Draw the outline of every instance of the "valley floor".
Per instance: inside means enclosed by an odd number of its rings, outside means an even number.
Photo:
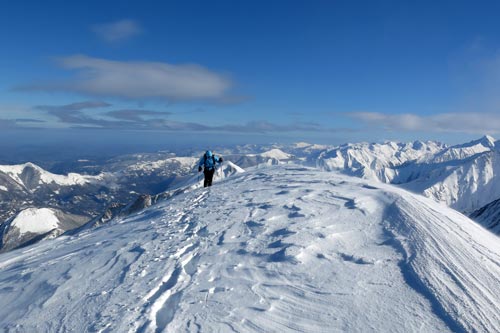
[[[198,189],[179,195],[130,217],[75,236],[63,237],[0,255],[0,327],[9,332],[273,332],[495,332],[500,326],[500,243],[498,238],[455,211],[419,196],[385,185],[303,167],[288,165],[253,170],[217,183],[211,189]]]

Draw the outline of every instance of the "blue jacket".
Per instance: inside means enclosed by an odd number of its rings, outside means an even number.
[[[216,163],[222,163],[222,158],[212,154],[211,151],[207,151],[201,158],[198,165],[200,169],[203,166],[205,170],[211,170],[215,169],[216,165]]]

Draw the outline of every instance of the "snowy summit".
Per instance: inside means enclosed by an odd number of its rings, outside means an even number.
[[[302,332],[493,332],[498,330],[500,319],[500,296],[498,292],[500,269],[500,249],[497,237],[461,214],[431,200],[388,185],[293,165],[281,165],[236,174],[215,184],[211,189],[192,189],[133,215],[73,236],[66,236],[0,255],[0,298],[5,306],[0,307],[1,329],[16,332]]]

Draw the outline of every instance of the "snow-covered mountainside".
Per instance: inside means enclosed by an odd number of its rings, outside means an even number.
[[[500,234],[500,199],[498,199],[481,208],[472,213],[470,216],[474,221],[478,222],[482,225],[489,229],[496,234]]]
[[[449,147],[433,142],[396,143],[390,142],[379,144],[349,144],[323,151],[317,158],[316,163],[319,167],[325,170],[339,170],[347,174],[387,183],[398,184],[408,189],[444,203],[453,208],[469,214],[495,200],[500,198],[500,151],[499,146],[492,137],[486,136],[481,139],[464,144]]]
[[[376,179],[390,183],[394,177],[393,170],[398,167],[410,162],[416,163],[430,159],[445,147],[437,142],[425,142],[417,141],[412,143],[398,143],[394,142],[378,143],[368,143],[348,144],[322,152],[317,161],[318,166],[325,170],[342,170],[352,175],[369,179]]]
[[[101,202],[104,202],[106,197],[112,198],[115,185],[115,177],[108,173],[102,173],[94,176],[75,173],[69,173],[65,175],[53,174],[32,163],[17,165],[0,165],[0,221],[2,222],[15,215],[24,209],[32,207],[42,208],[49,207],[54,207],[72,214],[91,216],[94,211],[102,209]]]
[[[497,332],[500,322],[500,244],[497,237],[459,213],[425,198],[388,185],[292,165],[256,169],[238,174],[218,183],[209,189],[194,188],[132,215],[72,236],[65,236],[0,255],[0,328],[6,331],[33,332],[73,331],[78,332],[365,332]]]
[[[459,160],[463,160],[485,152],[488,152],[495,149],[495,139],[488,135],[481,138],[467,143],[454,146],[445,149],[432,158],[432,163],[439,163]]]
[[[408,176],[408,172],[410,171],[409,177],[416,177],[402,185],[406,188],[423,194],[446,204],[462,212],[470,213],[496,199],[500,198],[500,150],[489,150],[473,156],[464,160],[458,160],[442,163],[430,163],[420,168],[417,166],[411,171],[404,167],[400,171],[400,175]]]

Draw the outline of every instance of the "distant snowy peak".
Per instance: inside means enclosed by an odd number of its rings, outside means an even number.
[[[261,153],[253,153],[228,155],[224,157],[225,161],[231,161],[235,164],[245,169],[258,166],[264,166],[275,165],[279,164],[283,162],[287,163],[295,158],[294,154],[287,153],[282,150],[278,148],[274,148]]]
[[[310,159],[316,157],[322,151],[324,151],[330,148],[332,148],[332,146],[317,144],[312,144],[304,142],[298,142],[300,143],[295,143],[290,146],[289,148],[292,153],[297,156],[299,156],[303,158]]]
[[[268,158],[273,158],[277,160],[287,160],[293,158],[293,155],[286,153],[279,149],[275,148],[260,154],[260,156]]]
[[[91,176],[74,173],[70,173],[67,175],[60,175],[51,173],[32,163],[24,163],[26,164],[14,165],[0,165],[0,174],[2,173],[8,176],[16,183],[29,189],[33,189],[42,184],[54,184],[62,186],[84,185],[90,183],[101,181],[104,177],[103,174],[96,176]]]
[[[439,163],[446,162],[454,160],[461,160],[469,158],[479,154],[491,151],[495,149],[495,139],[490,136],[485,136],[481,138],[464,144],[452,146],[444,150],[438,154],[433,158],[432,162]]]
[[[298,143],[294,143],[292,147],[297,149],[301,149],[310,147],[312,144],[304,142],[296,142]]]
[[[431,158],[438,152],[445,148],[444,144],[430,141],[426,142],[418,141],[408,143],[398,143],[394,142],[376,143],[368,143],[348,144],[324,151],[320,155],[317,162],[318,166],[328,171],[335,170],[344,170],[353,175],[371,179],[376,179],[384,181],[390,181],[383,172],[385,167],[396,167],[412,161],[424,161]]]
[[[15,228],[19,230],[20,235],[28,233],[34,233],[39,234],[48,232],[58,227],[59,220],[56,216],[54,211],[48,208],[29,208],[22,211],[14,218],[10,224],[10,228]]]
[[[325,145],[318,144],[314,144],[303,142],[297,142],[299,143],[295,143],[292,145],[292,149],[314,150],[321,150],[328,149],[329,146]]]
[[[474,145],[480,144],[484,146],[484,147],[493,148],[496,146],[496,139],[489,135],[486,135],[481,138],[475,141],[472,141],[471,144]]]

